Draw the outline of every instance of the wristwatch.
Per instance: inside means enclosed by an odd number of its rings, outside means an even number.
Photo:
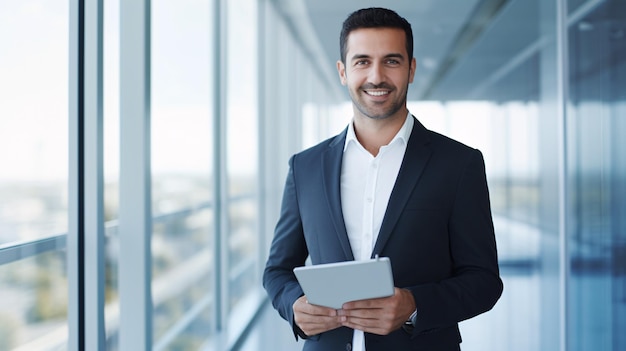
[[[417,310],[415,310],[410,316],[407,321],[406,320],[402,327],[407,333],[412,334],[416,324],[417,314]]]

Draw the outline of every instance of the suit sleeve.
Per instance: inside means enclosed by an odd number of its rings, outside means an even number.
[[[293,304],[298,298],[304,294],[293,272],[293,268],[304,265],[308,253],[304,237],[297,196],[295,170],[295,156],[289,160],[289,169],[284,190],[280,216],[276,226],[273,240],[263,276],[263,284],[270,298],[275,309],[279,312],[280,316],[291,324],[296,335],[298,330],[294,323]]]
[[[416,334],[452,325],[475,316],[491,309],[502,294],[503,286],[499,273],[496,245],[483,157],[479,150],[473,150],[459,179],[448,223],[450,254],[453,261],[451,276],[441,281],[410,287],[415,299],[418,315],[415,331]]]

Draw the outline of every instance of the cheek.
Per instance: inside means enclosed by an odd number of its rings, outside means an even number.
[[[361,86],[365,83],[367,83],[367,76],[360,72],[350,72],[350,75],[346,74],[345,79],[345,84],[349,87],[355,88],[359,88]]]

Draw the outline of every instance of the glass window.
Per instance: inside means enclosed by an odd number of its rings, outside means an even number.
[[[214,292],[216,288],[213,283],[214,266],[213,195],[213,141],[212,137],[213,95],[212,6],[210,2],[194,0],[176,1],[157,0],[152,2],[151,67],[152,188],[153,212],[152,260],[153,332],[155,349],[198,350],[210,335],[213,320]]]
[[[68,5],[66,1],[32,1],[0,2],[0,43],[2,50],[0,57],[0,140],[3,150],[0,154],[0,164],[2,168],[0,175],[0,245],[16,241],[32,240],[67,232],[67,204],[68,94]]]
[[[67,342],[67,309],[68,303],[67,276],[65,270],[65,239],[68,228],[68,63],[69,41],[69,1],[24,0],[26,1],[0,1],[0,151],[0,283],[3,297],[0,301],[0,349],[7,350],[22,346],[34,348],[44,340],[48,340],[45,347],[64,348]]]
[[[228,285],[227,310],[231,310],[260,285],[259,275],[258,202],[258,110],[257,95],[258,91],[257,12],[257,0],[237,0],[225,2],[227,9],[227,57],[225,62],[227,71],[226,90],[226,142],[227,202],[224,207],[227,212],[227,231],[223,240],[227,243],[227,261],[226,274]]]

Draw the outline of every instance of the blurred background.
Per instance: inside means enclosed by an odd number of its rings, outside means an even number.
[[[506,290],[494,310],[461,324],[464,351],[481,350],[626,350],[626,39],[626,0],[392,0],[388,1],[272,0],[123,0],[0,0],[0,350],[298,350],[289,326],[268,304],[260,279],[277,217],[289,156],[341,131],[353,117],[349,97],[336,74],[341,23],[349,13],[362,7],[381,6],[393,9],[412,23],[417,71],[409,92],[409,109],[425,126],[481,150],[485,157],[502,276]]]

